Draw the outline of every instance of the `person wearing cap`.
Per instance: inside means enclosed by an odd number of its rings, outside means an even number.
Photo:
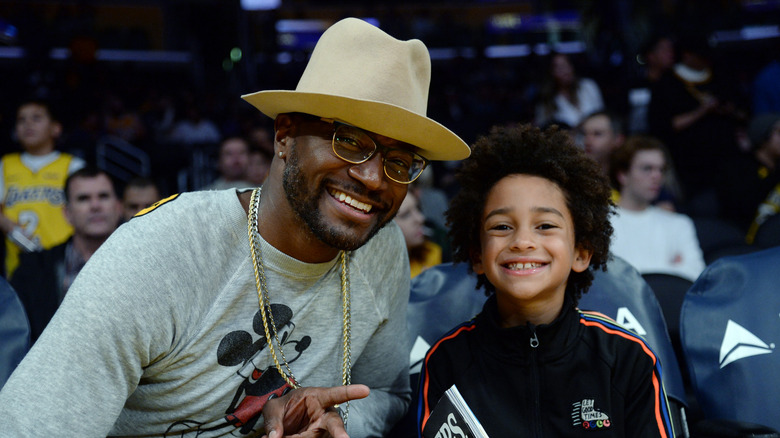
[[[720,180],[719,190],[723,207],[722,212],[725,218],[740,227],[747,234],[747,241],[751,242],[759,225],[765,220],[768,214],[776,212],[780,193],[780,173],[776,170],[780,162],[780,113],[768,113],[753,117],[749,123],[747,132],[750,143],[750,150],[730,162],[724,175]],[[766,203],[767,207],[758,208]]]
[[[458,160],[470,155],[469,146],[449,130],[426,116],[431,57],[420,40],[400,41],[362,20],[348,18],[335,23],[322,35],[295,90],[267,90],[242,97],[274,120],[274,156],[266,182],[258,189],[188,192],[168,198],[141,212],[115,232],[80,272],[55,316],[0,393],[1,436],[263,436],[384,436],[405,411],[410,397],[405,319],[410,275],[403,236],[392,220],[406,195],[408,184],[417,178],[430,160]]]

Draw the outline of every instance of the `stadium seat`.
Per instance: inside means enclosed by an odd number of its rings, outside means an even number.
[[[735,225],[723,219],[716,217],[699,216],[691,218],[694,223],[700,247],[701,247],[705,262],[708,265],[719,258],[724,256],[744,254],[755,251],[754,246],[747,244],[745,240],[745,232]]]
[[[663,312],[670,337],[676,353],[679,358],[682,353],[680,346],[679,330],[680,314],[683,300],[687,291],[694,283],[686,278],[670,274],[654,273],[642,275],[652,290]]]
[[[0,276],[0,389],[4,385],[8,378],[30,348],[30,326],[24,308],[15,291],[5,279]]]
[[[780,424],[780,354],[774,349],[780,342],[780,286],[778,274],[780,263],[780,247],[748,254],[721,258],[706,269],[689,290],[684,299],[681,311],[681,342],[693,390],[705,420],[692,426],[692,430],[704,436],[779,436]]]

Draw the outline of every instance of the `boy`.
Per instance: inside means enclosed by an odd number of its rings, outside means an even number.
[[[19,253],[50,248],[65,241],[72,233],[73,229],[65,219],[62,212],[64,201],[63,186],[68,175],[84,166],[84,160],[55,150],[55,144],[62,131],[62,126],[52,115],[50,107],[44,101],[28,100],[21,104],[17,112],[16,134],[24,152],[5,154],[0,162],[0,228],[6,236],[5,274],[7,278],[11,277],[18,264]]]
[[[602,315],[580,311],[576,307],[580,295],[587,291],[593,280],[591,269],[605,269],[612,230],[607,216],[611,213],[610,188],[598,165],[575,147],[568,136],[554,128],[543,131],[528,125],[512,128],[497,128],[477,142],[458,175],[461,190],[454,198],[447,213],[456,261],[466,261],[478,276],[478,283],[491,294],[478,317],[455,328],[432,346],[426,357],[421,375],[418,425],[421,432],[438,400],[447,389],[455,384],[490,437],[523,436],[587,436],[594,428],[603,431],[599,436],[673,437],[657,359],[642,339]]]

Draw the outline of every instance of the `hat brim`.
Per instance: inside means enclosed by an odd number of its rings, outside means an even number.
[[[264,114],[272,118],[284,113],[299,112],[338,120],[387,137],[407,143],[419,148],[421,155],[430,160],[461,160],[470,156],[470,149],[467,144],[451,131],[434,120],[395,105],[377,101],[358,99],[320,93],[301,92],[290,90],[266,90],[240,96]]]

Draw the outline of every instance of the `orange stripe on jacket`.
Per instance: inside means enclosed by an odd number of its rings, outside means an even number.
[[[630,335],[621,331],[610,328],[601,323],[593,321],[581,320],[582,324],[599,328],[608,333],[617,335],[636,343],[640,344],[643,350],[652,358],[654,367],[657,362],[657,358],[653,352],[647,347],[647,345],[635,336]],[[654,371],[652,375],[652,380],[655,396],[655,415],[658,427],[662,437],[667,438],[666,429],[664,425],[663,417],[660,411],[661,396],[660,383],[658,379],[658,375]]]
[[[456,330],[448,336],[442,338],[431,347],[426,355],[425,362],[425,378],[423,386],[424,413],[423,417],[422,427],[423,429],[430,415],[431,409],[429,405],[428,394],[428,385],[429,381],[427,364],[429,358],[436,350],[443,341],[453,338],[463,331],[470,331],[476,327],[473,324],[469,326],[464,326]]]

